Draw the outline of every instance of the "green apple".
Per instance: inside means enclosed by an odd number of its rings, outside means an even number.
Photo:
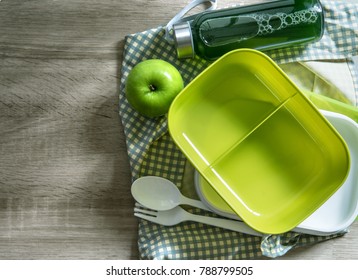
[[[161,116],[167,113],[172,102],[175,97],[184,88],[184,83],[181,75],[177,69],[172,64],[160,59],[150,59],[141,62],[134,66],[127,77],[126,88],[126,97],[131,106],[141,114],[150,118]]]

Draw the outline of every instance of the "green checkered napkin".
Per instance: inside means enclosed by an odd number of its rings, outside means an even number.
[[[192,185],[192,170],[185,157],[172,140],[168,133],[167,120],[166,116],[153,119],[146,118],[140,115],[130,107],[125,97],[125,86],[127,77],[132,68],[142,60],[156,58],[165,60],[176,66],[182,75],[186,85],[210,64],[199,58],[183,60],[177,60],[175,48],[165,40],[165,29],[161,27],[126,36],[121,74],[121,81],[119,99],[119,112],[123,124],[131,170],[133,180],[141,176],[150,175],[161,176],[172,181],[185,193],[185,186]],[[312,244],[343,235],[346,231],[330,236],[314,236],[291,232],[280,235],[272,235],[261,238],[193,222],[185,222],[176,226],[166,227],[140,219],[138,238],[139,251],[141,259],[255,259],[263,256],[272,257],[282,256],[288,251],[296,247]],[[305,46],[300,46],[265,52],[279,64],[298,61],[319,60],[347,60],[350,66],[357,93],[358,91],[358,76],[351,58],[358,55],[358,4],[340,2],[322,1],[325,11],[326,29],[323,37],[319,42]],[[206,215],[214,215],[198,209],[188,209],[193,212]],[[189,190],[189,196],[195,197],[193,190]]]

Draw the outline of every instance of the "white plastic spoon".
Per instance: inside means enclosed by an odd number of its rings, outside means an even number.
[[[188,198],[182,195],[176,185],[172,182],[164,178],[155,176],[144,176],[134,181],[131,187],[131,193],[135,200],[144,206],[151,209],[159,211],[168,210],[173,208],[179,205],[188,205],[192,206],[209,211],[212,211],[201,202],[201,201]]]

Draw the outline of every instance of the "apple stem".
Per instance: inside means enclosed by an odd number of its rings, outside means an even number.
[[[156,89],[156,87],[154,85],[150,84],[149,87],[150,91],[155,91]]]

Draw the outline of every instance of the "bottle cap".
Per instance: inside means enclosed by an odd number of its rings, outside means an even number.
[[[173,26],[174,36],[177,52],[178,58],[190,58],[194,57],[194,49],[192,35],[190,26],[189,22],[185,22],[181,23],[175,24]]]

